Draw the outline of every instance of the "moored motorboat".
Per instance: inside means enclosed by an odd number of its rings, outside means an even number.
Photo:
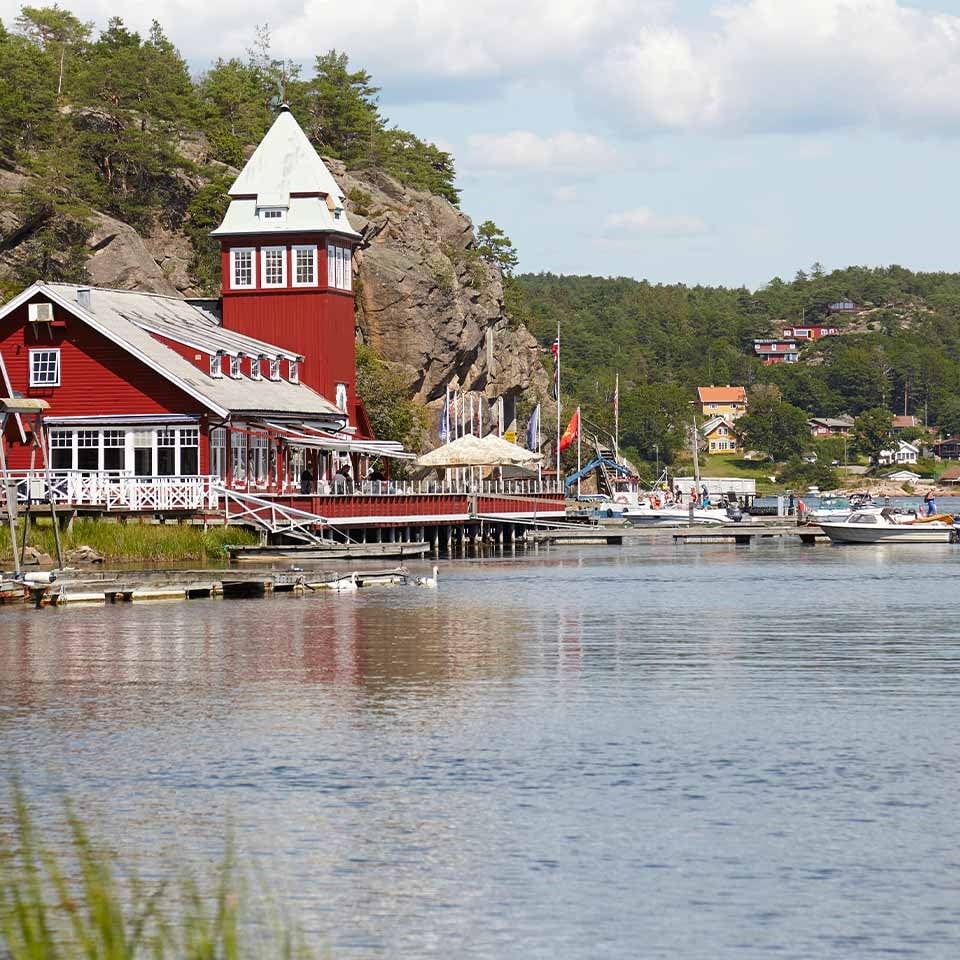
[[[624,509],[623,519],[636,526],[652,527],[659,526],[678,526],[691,523],[698,524],[723,524],[740,523],[747,519],[736,506],[699,507],[695,505],[692,510],[687,506],[670,502],[661,503],[647,499],[642,499],[637,506]]]
[[[951,516],[944,514],[931,517],[918,517],[912,514],[896,513],[890,506],[879,509],[866,509],[853,512],[847,519],[822,521],[818,524],[831,541],[839,543],[947,543],[958,541],[958,532]]]

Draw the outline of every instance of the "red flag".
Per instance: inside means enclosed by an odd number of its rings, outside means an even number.
[[[569,423],[560,440],[559,449],[561,452],[571,445],[578,436],[580,429],[580,408],[577,407]]]

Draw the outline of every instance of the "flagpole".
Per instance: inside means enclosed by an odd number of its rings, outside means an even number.
[[[577,409],[577,494],[578,500],[581,492],[581,479],[580,475],[581,465],[581,444],[582,426],[579,405]]]
[[[540,418],[540,406],[538,403],[537,412],[537,427],[536,431],[537,453],[541,454],[541,441]],[[542,458],[538,460],[538,484],[542,492]]]
[[[615,458],[618,459],[619,439],[619,371],[616,375],[615,394],[615,403],[614,407],[615,419],[615,443],[614,448]]]
[[[558,319],[557,326],[556,382],[556,403],[557,411],[556,434],[556,480],[558,484],[558,491],[563,492],[562,486],[559,486],[561,482],[560,469],[560,447],[561,425],[561,402],[560,379],[560,322]]]

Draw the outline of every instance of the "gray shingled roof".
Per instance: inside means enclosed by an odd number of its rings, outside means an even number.
[[[254,413],[291,414],[310,419],[345,420],[345,414],[308,386],[283,380],[213,377],[155,338],[147,329],[152,329],[175,340],[206,350],[296,358],[296,353],[218,327],[208,316],[183,299],[133,291],[90,288],[90,310],[85,309],[77,300],[78,285],[58,283],[36,283],[0,310],[0,319],[17,306],[39,294],[45,295],[142,360],[173,383],[221,414]]]

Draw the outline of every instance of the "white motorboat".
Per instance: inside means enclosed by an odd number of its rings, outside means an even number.
[[[854,494],[849,497],[821,497],[816,507],[807,510],[807,519],[814,523],[843,521],[848,518],[852,513],[874,507],[874,502],[868,495]]]
[[[833,543],[948,543],[958,541],[958,531],[950,515],[937,515],[929,518],[894,512],[893,508],[885,507],[881,509],[866,509],[853,512],[847,519],[839,521],[822,521],[819,525]]]
[[[636,506],[626,508],[623,513],[623,519],[636,526],[653,527],[681,526],[692,522],[696,524],[724,524],[739,523],[749,519],[735,506],[701,507],[695,506],[691,512],[690,507],[669,502],[661,504],[644,498]]]

